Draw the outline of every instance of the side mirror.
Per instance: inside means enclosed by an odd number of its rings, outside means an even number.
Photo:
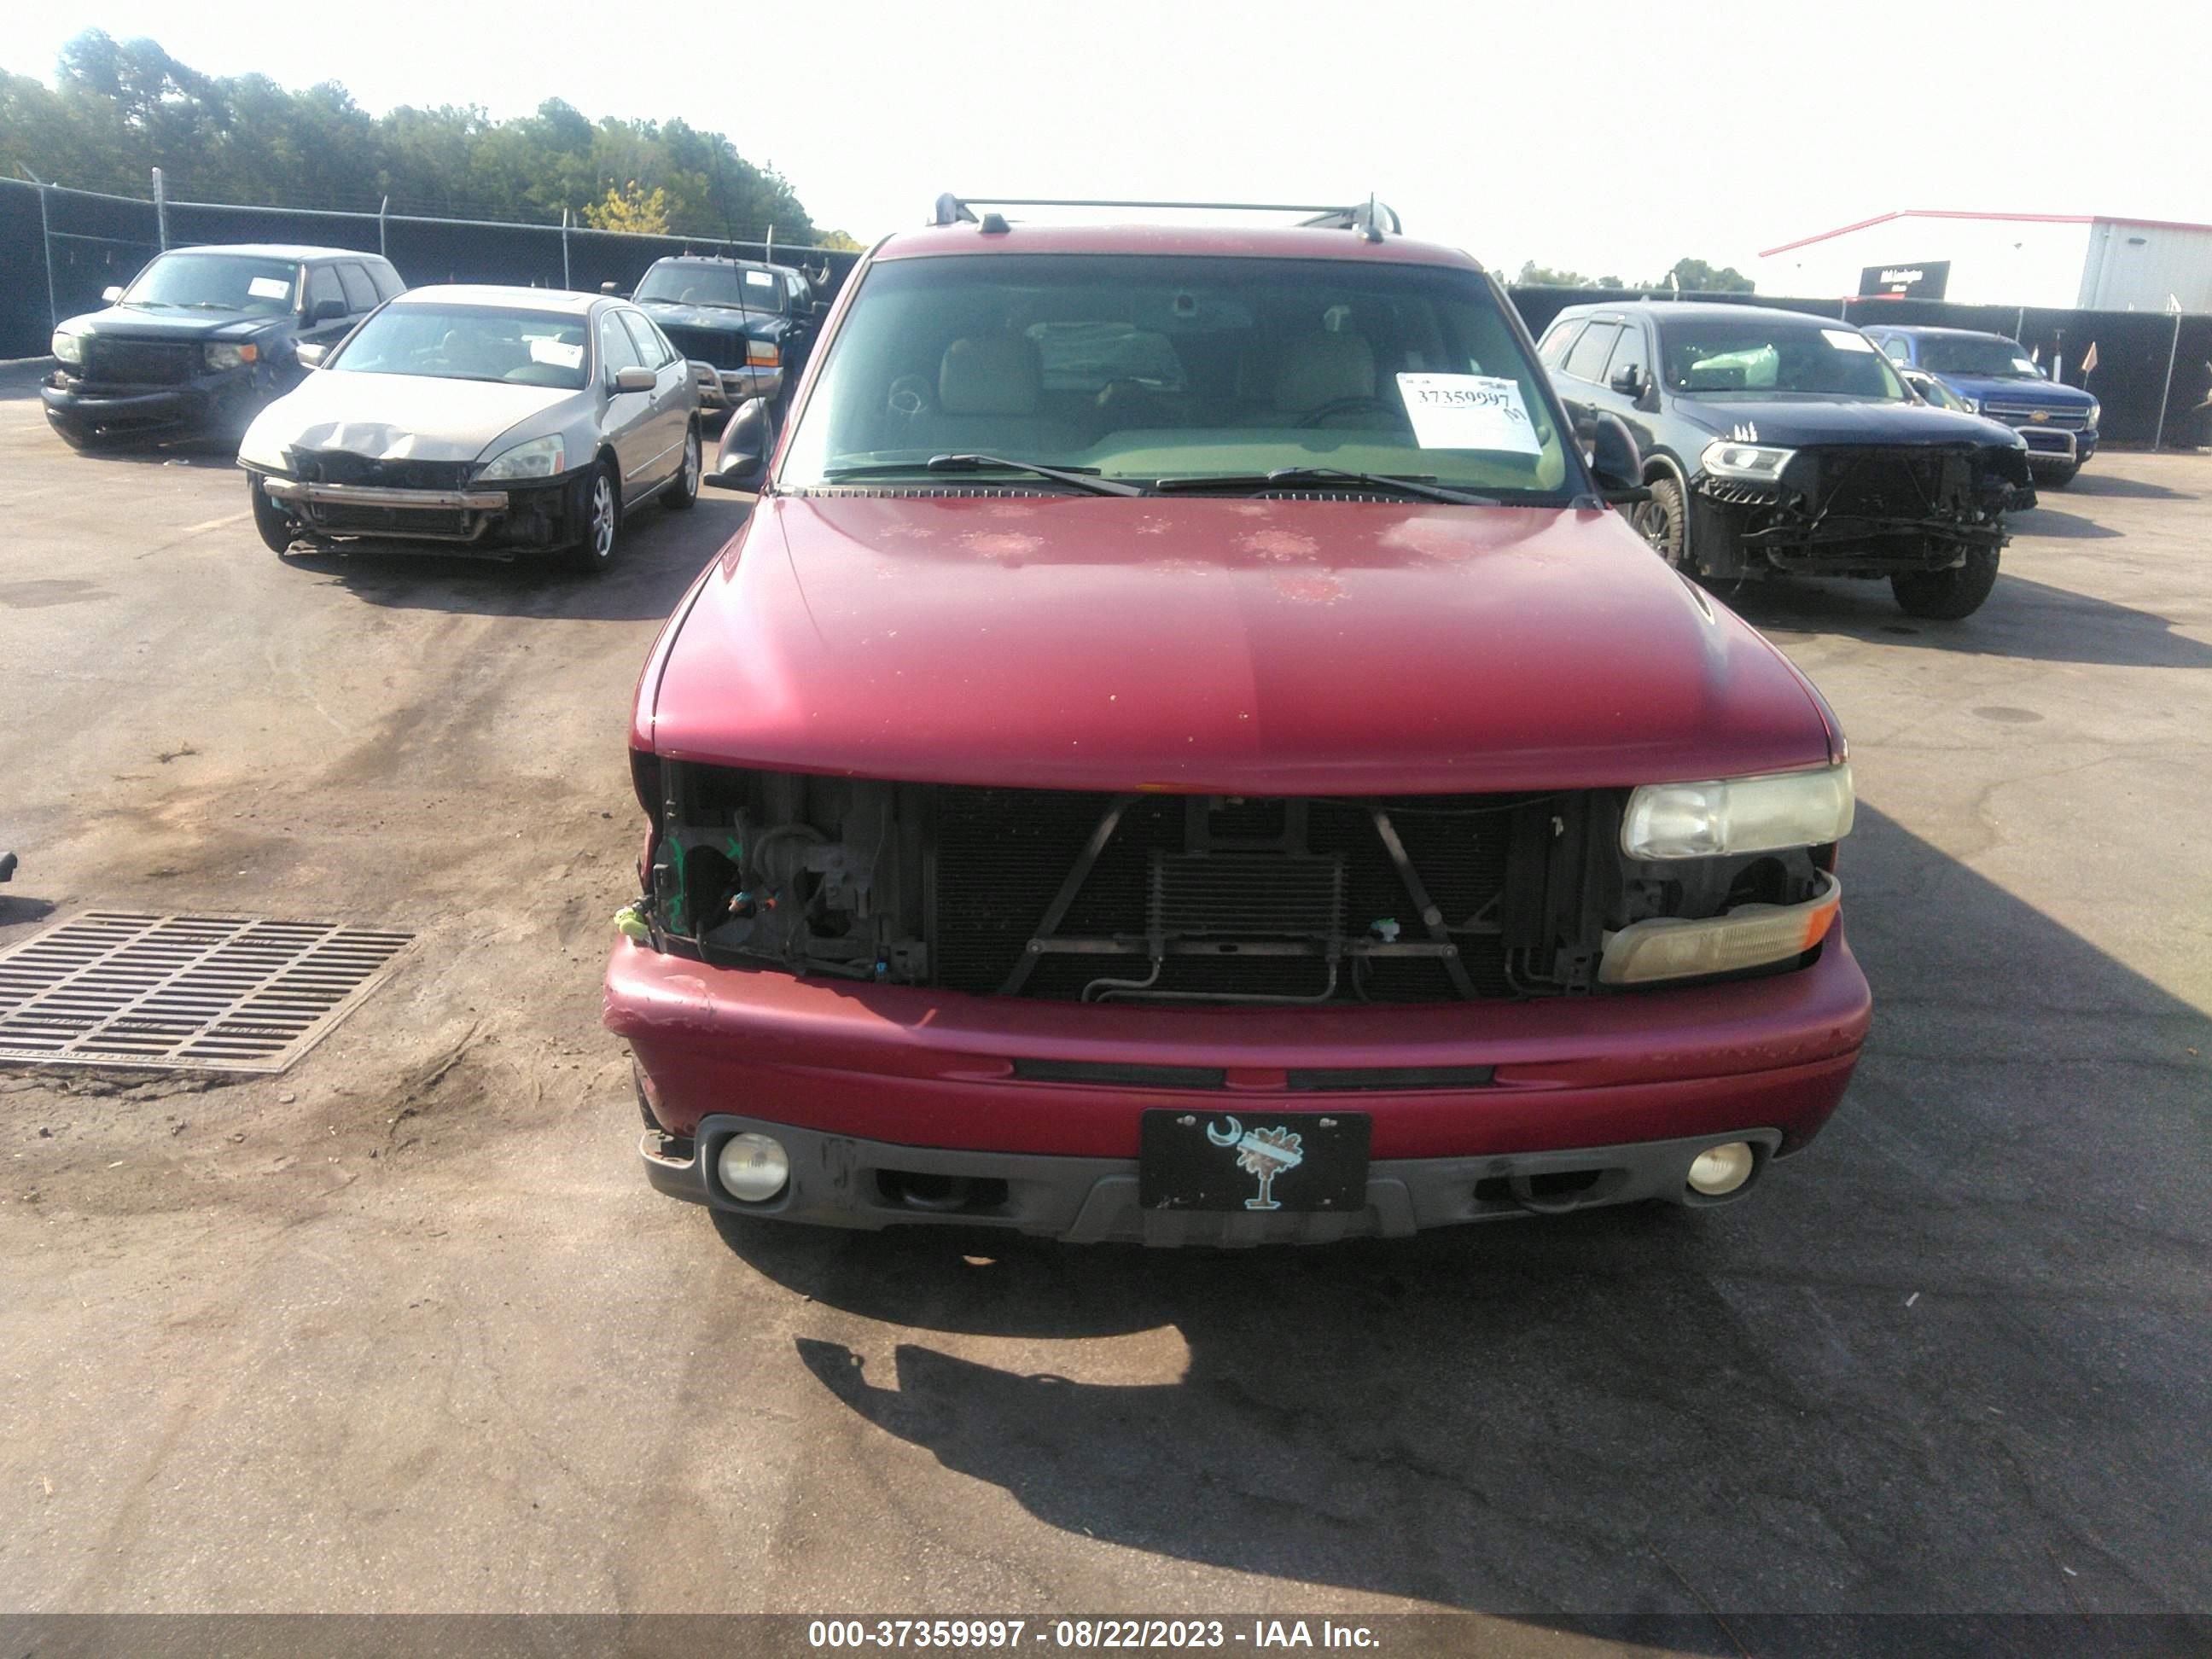
[[[614,295],[617,294],[617,285],[616,282],[610,280],[600,283],[599,290],[603,295]]]
[[[809,307],[809,314],[818,320],[827,316],[830,308],[830,301],[820,300],[815,300]]]
[[[730,417],[722,434],[714,470],[703,477],[702,483],[720,489],[745,491],[756,490],[764,476],[774,433],[766,405],[758,398],[746,400]]]
[[[645,392],[653,391],[659,381],[654,370],[640,366],[618,368],[614,374],[612,390],[617,393]]]
[[[1641,373],[1638,366],[1632,363],[1625,365],[1612,376],[1609,381],[1609,388],[1615,392],[1633,398],[1641,389]]]
[[[1610,415],[1599,415],[1592,424],[1590,468],[1603,500],[1611,506],[1637,504],[1650,499],[1650,490],[1641,483],[1641,458],[1637,442],[1623,422]]]
[[[117,285],[110,285],[102,289],[101,297],[104,302],[112,304],[119,301],[124,294],[124,289]]]
[[[295,347],[295,355],[298,361],[303,367],[312,369],[321,368],[330,348],[321,343],[306,343]]]
[[[341,299],[325,298],[313,303],[307,320],[310,326],[319,325],[325,322],[341,319],[347,315],[346,303]]]

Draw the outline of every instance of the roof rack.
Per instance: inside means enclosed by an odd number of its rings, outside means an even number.
[[[1090,209],[1277,212],[1313,215],[1298,222],[1306,227],[1353,230],[1368,241],[1380,241],[1385,234],[1403,234],[1401,221],[1395,210],[1371,195],[1363,203],[1350,206],[1305,204],[1069,198],[963,198],[950,191],[936,198],[932,223],[939,227],[966,222],[992,232],[1008,228],[1002,216],[994,212],[978,218],[975,207],[1054,207]]]

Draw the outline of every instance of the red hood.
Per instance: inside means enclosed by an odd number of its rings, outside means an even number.
[[[1754,629],[1678,578],[1612,513],[1364,501],[1023,496],[769,497],[702,581],[648,665],[634,740],[679,759],[945,783],[1241,793],[1467,793],[1626,785],[1819,765],[1831,752],[1827,723],[1808,684]]]

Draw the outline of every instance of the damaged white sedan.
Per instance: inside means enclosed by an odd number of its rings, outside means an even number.
[[[293,390],[256,417],[239,448],[258,530],[271,550],[398,540],[497,556],[562,552],[584,569],[603,568],[617,556],[626,515],[653,498],[680,509],[696,501],[702,469],[696,384],[690,368],[646,314],[617,299],[527,289],[452,285],[416,289],[374,311]]]

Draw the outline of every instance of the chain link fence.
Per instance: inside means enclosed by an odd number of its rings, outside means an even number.
[[[102,289],[128,281],[162,246],[252,241],[308,243],[384,252],[410,284],[467,281],[593,291],[608,281],[631,289],[653,258],[686,252],[781,259],[819,273],[832,293],[859,260],[857,253],[692,237],[648,235],[462,218],[176,202],[169,204],[0,179],[0,359],[42,356],[58,321],[100,307]],[[1911,300],[1808,300],[1711,295],[1698,295],[1833,315],[1863,325],[1882,321],[1972,328],[2013,336],[2057,366],[2066,384],[2087,387],[2103,404],[2102,433],[2106,442],[2187,447],[2212,443],[2212,316],[1982,307]],[[1540,334],[1560,309],[1571,304],[1665,296],[1609,290],[1516,287],[1510,293],[1532,332]],[[2097,367],[2085,378],[2079,365],[2094,343]]]
[[[125,283],[162,247],[204,243],[282,242],[382,252],[410,285],[451,282],[499,283],[592,291],[609,281],[629,290],[655,258],[686,252],[773,258],[823,276],[824,291],[833,292],[860,258],[854,253],[772,243],[611,232],[580,226],[550,226],[408,215],[143,200],[0,179],[0,359],[42,356],[59,320],[100,307],[105,288]]]

